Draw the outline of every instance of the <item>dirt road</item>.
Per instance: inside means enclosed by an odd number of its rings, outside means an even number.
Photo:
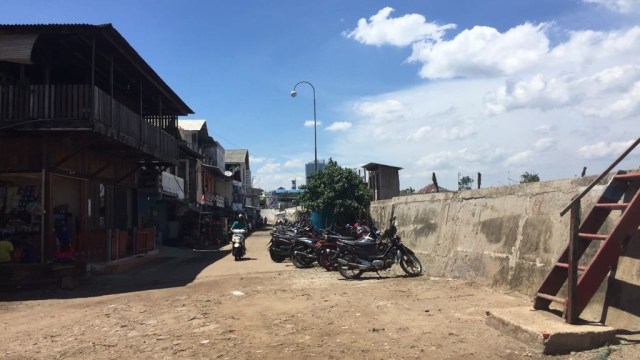
[[[248,259],[236,263],[224,247],[219,253],[164,248],[153,264],[124,273],[90,278],[73,290],[23,290],[0,294],[5,300],[0,303],[1,348],[0,358],[13,360],[36,359],[307,359],[526,359],[550,358],[533,352],[524,345],[484,325],[486,308],[530,305],[530,299],[496,292],[457,280],[401,277],[401,270],[367,275],[360,281],[346,281],[336,272],[327,272],[320,268],[297,269],[287,261],[278,265],[270,260],[266,250],[268,232],[257,232],[247,239]],[[637,345],[624,344],[592,351],[557,357],[552,359],[591,359],[597,357],[623,360],[637,354]]]

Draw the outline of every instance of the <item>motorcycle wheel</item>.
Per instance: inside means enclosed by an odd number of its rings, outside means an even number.
[[[325,270],[329,271],[333,271],[337,270],[337,265],[336,263],[331,261],[332,257],[335,255],[336,251],[335,249],[326,249],[323,251],[319,252],[318,257],[318,262]]]
[[[403,270],[408,276],[412,277],[419,276],[422,272],[422,266],[420,260],[416,256],[405,251],[402,255],[400,261],[400,265]]]
[[[363,270],[338,262],[337,265],[339,273],[346,279],[357,279],[363,274]],[[341,258],[347,262],[354,263],[358,263],[359,261],[355,255],[351,254],[347,254]]]
[[[270,247],[269,252],[271,260],[277,263],[280,263],[284,261],[285,260],[285,256],[275,253]]]
[[[295,267],[300,268],[308,268],[312,266],[315,261],[315,259],[311,258],[311,259],[300,256],[295,255],[295,251],[304,252],[306,248],[303,246],[295,246],[292,251],[291,256],[291,261]]]

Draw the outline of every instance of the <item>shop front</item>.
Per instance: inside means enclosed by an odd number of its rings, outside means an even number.
[[[42,173],[12,173],[10,174],[0,174],[0,240],[10,241],[12,250],[2,258],[7,262],[24,264],[29,263],[39,263],[43,261],[44,255],[43,213],[42,184]]]

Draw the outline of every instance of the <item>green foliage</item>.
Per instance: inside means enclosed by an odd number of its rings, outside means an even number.
[[[414,189],[411,187],[408,188],[400,191],[400,194],[411,194],[415,193],[415,189]]]
[[[520,183],[527,183],[538,182],[541,180],[540,179],[538,175],[539,174],[526,172],[525,173],[521,175],[521,178]]]
[[[470,176],[463,176],[463,177],[459,179],[458,186],[458,190],[470,190],[474,181]]]
[[[361,178],[357,173],[350,169],[346,168],[341,168],[336,161],[329,159],[328,163],[322,171],[309,177],[306,185],[299,187],[304,190],[299,199],[303,205],[308,209],[317,211],[328,210],[332,211],[335,221],[340,224],[351,222],[360,218],[364,218],[363,214],[368,214],[369,206],[373,195]]]

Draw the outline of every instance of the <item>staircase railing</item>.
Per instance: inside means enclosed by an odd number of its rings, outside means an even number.
[[[572,200],[572,201],[565,209],[561,211],[560,215],[562,216],[573,207],[575,203],[579,202],[589,191],[613,170],[630,152],[634,150],[637,145],[640,144],[640,138],[639,138],[618,158],[601,174],[580,194]]]
[[[561,211],[560,216],[564,216],[571,209],[569,250],[568,257],[567,296],[565,317],[567,322],[571,324],[576,324],[579,319],[577,300],[578,264],[579,258],[578,252],[579,230],[581,222],[580,216],[581,210],[580,200],[605,177],[632,151],[640,144],[640,137],[635,142],[575,198],[571,202],[565,209]]]

